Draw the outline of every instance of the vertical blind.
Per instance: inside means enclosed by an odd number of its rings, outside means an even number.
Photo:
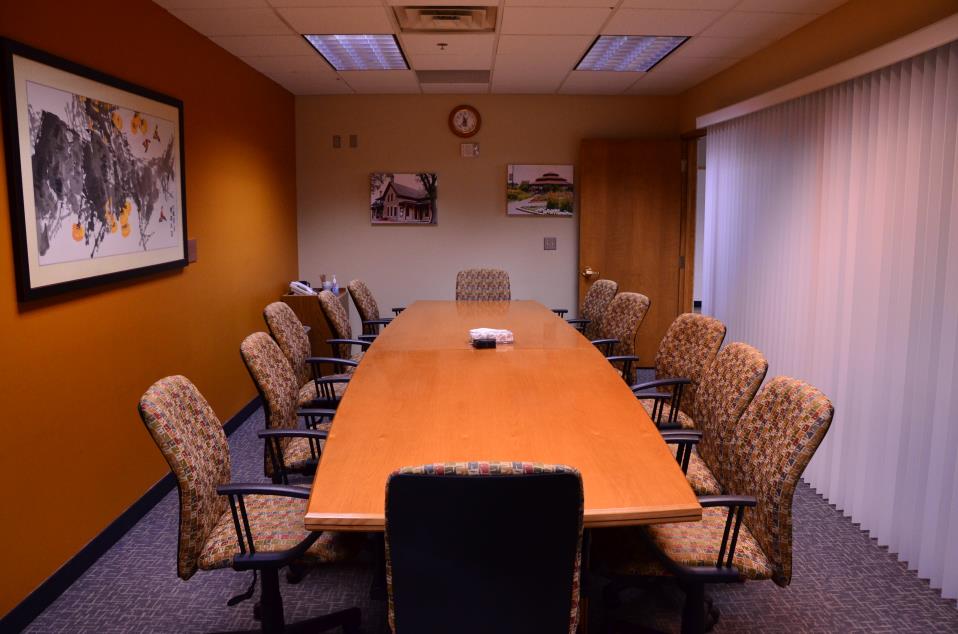
[[[788,374],[807,379],[827,393],[836,406],[835,422],[804,476],[812,486],[949,598],[958,597],[958,208],[958,41],[822,91],[709,128],[703,249],[703,310],[727,322],[730,341],[746,341],[762,349],[770,361],[769,375]]]

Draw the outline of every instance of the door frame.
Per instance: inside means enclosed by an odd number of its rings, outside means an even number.
[[[678,303],[680,312],[693,312],[695,246],[697,237],[695,233],[696,224],[697,176],[697,145],[700,138],[707,136],[707,129],[698,129],[681,135],[682,181],[680,225],[680,271]]]

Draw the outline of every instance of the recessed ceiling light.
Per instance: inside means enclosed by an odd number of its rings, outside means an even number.
[[[576,67],[576,70],[597,71],[634,71],[647,72],[689,38],[685,36],[600,35],[595,41]]]
[[[327,61],[336,71],[371,70],[407,70],[409,67],[394,35],[383,34],[381,35],[303,35],[306,39]]]

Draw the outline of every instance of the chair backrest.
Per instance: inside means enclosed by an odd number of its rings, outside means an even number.
[[[264,318],[270,333],[289,362],[299,385],[303,385],[312,379],[311,370],[306,361],[311,353],[311,345],[302,323],[290,306],[282,302],[275,302],[268,305],[264,310]]]
[[[331,332],[333,338],[348,339],[352,339],[352,332],[348,316],[338,297],[331,292],[324,290],[319,293],[318,300]],[[338,344],[332,345],[333,355],[340,358],[346,358],[348,355],[344,353],[348,348]]]
[[[611,280],[601,279],[596,281],[590,286],[583,299],[583,303],[580,314],[582,318],[589,319],[590,323],[586,324],[584,331],[585,336],[590,339],[596,339],[600,330],[602,319],[610,303],[618,292],[618,283]]]
[[[257,332],[246,337],[240,347],[242,359],[262,399],[267,428],[284,428],[293,429],[298,427],[297,411],[298,407],[299,384],[288,361],[275,341],[266,332]],[[284,438],[281,442],[281,446],[284,451],[292,439]],[[269,461],[267,461],[267,475],[271,475]]]
[[[576,470],[566,466],[515,462],[468,462],[405,467],[389,477],[386,493],[386,552],[390,623],[393,633],[428,632],[486,633],[575,632],[577,625],[581,555],[583,499],[581,477]]]
[[[734,429],[730,480],[724,483],[727,493],[757,497],[757,506],[746,511],[744,521],[767,557],[773,569],[772,579],[781,587],[790,584],[792,568],[792,505],[794,490],[803,471],[825,435],[833,418],[833,405],[822,392],[801,380],[781,376],[772,378],[758,394]]]
[[[702,314],[686,313],[678,316],[669,327],[658,348],[655,360],[656,379],[683,377],[690,379],[690,384],[684,386],[680,405],[680,409],[691,417],[695,413],[694,405],[698,388],[705,373],[714,360],[726,334],[726,325],[719,320]]]
[[[169,376],[154,383],[140,399],[138,409],[142,420],[176,477],[179,493],[179,520],[177,574],[183,579],[188,579],[196,572],[200,555],[213,529],[228,510],[226,498],[217,494],[216,487],[230,483],[231,465],[228,443],[221,424],[211,407],[193,384],[184,376]]]
[[[650,299],[642,294],[631,292],[624,292],[614,296],[603,316],[598,338],[617,338],[620,342],[613,347],[612,355],[629,355],[634,354],[634,344],[635,336],[650,306]]]
[[[365,321],[376,320],[381,318],[377,302],[366,284],[361,280],[356,279],[351,281],[347,285],[348,291],[359,313],[361,320]]]
[[[768,363],[761,351],[745,343],[733,342],[724,347],[718,354],[702,379],[697,395],[693,417],[696,424],[703,432],[703,436],[697,447],[698,453],[720,483],[730,478],[730,451],[734,428],[757,392],[767,373]]]
[[[456,280],[456,300],[467,301],[511,301],[510,279],[507,272],[499,269],[492,269],[480,268],[478,269],[469,269],[458,272]]]

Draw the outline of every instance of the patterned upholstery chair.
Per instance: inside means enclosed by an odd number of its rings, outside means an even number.
[[[363,335],[374,335],[378,333],[380,327],[388,324],[393,318],[383,318],[380,314],[378,304],[364,281],[358,279],[350,281],[347,285],[348,291],[359,313],[363,326]],[[405,307],[393,307],[392,311],[396,317],[403,311]]]
[[[335,414],[335,410],[319,408],[299,408],[300,385],[289,362],[275,341],[265,331],[250,334],[240,345],[241,356],[263,402],[267,430],[273,432],[267,438],[264,450],[264,473],[276,483],[288,484],[288,473],[308,474],[314,472],[321,455],[322,445],[331,427],[330,421]],[[315,433],[307,435],[300,434],[299,418],[304,420],[307,430]]]
[[[510,277],[504,270],[479,268],[480,269],[468,269],[458,272],[456,280],[456,301],[511,301]]]
[[[140,416],[177,479],[180,505],[177,574],[184,580],[190,579],[197,570],[212,570],[230,567],[237,571],[256,570],[261,572],[260,614],[263,632],[282,631],[284,624],[282,601],[279,591],[278,569],[294,563],[339,561],[347,558],[356,550],[355,537],[333,533],[308,533],[302,526],[309,491],[305,488],[259,484],[230,484],[231,463],[228,444],[220,422],[208,403],[189,380],[181,376],[171,376],[160,380],[150,387],[138,402]],[[360,609],[352,608],[301,624],[316,630],[343,627],[346,632],[359,633]],[[249,592],[231,601],[248,598],[253,594]]]
[[[591,340],[597,337],[601,326],[601,320],[606,310],[618,291],[618,284],[611,280],[601,279],[596,281],[591,285],[586,293],[579,311],[580,318],[566,320]],[[566,309],[553,309],[561,318],[569,311]]]
[[[577,632],[579,591],[583,528],[583,494],[579,472],[567,466],[517,462],[468,462],[405,467],[390,476],[386,490],[386,565],[389,623],[394,634],[455,632],[476,633]],[[456,517],[454,530],[450,530],[449,517]]]
[[[351,362],[342,364],[346,372],[351,374],[362,358],[366,349],[371,345],[371,340],[364,338],[352,339],[352,331],[347,313],[343,308],[338,297],[331,292],[323,290],[319,293],[318,300],[334,338],[326,341],[332,346],[333,356]],[[361,350],[356,353],[350,353],[351,346],[358,346]]]
[[[599,338],[591,340],[628,381],[634,376],[632,364],[639,359],[634,354],[634,342],[636,334],[650,306],[650,299],[642,294],[631,292],[617,294],[610,303],[602,318],[598,331]]]
[[[699,431],[690,437],[685,431],[662,431],[667,442],[678,445],[677,457],[694,491],[699,495],[718,495],[723,491],[720,482],[731,481],[732,475],[729,471],[731,439],[736,425],[755,395],[766,375],[768,364],[761,352],[745,343],[731,343],[721,350],[701,381],[695,403],[694,422]]]
[[[323,365],[337,366],[343,362],[339,359],[320,357],[312,357],[310,343],[303,325],[290,306],[282,302],[273,302],[264,309],[264,319],[271,334],[292,367],[297,382],[300,386],[298,401],[298,407],[334,407],[345,392],[349,379],[348,374],[339,374],[322,376],[321,369]]]
[[[705,630],[704,583],[770,579],[783,588],[790,583],[792,572],[792,500],[799,478],[828,430],[833,416],[833,406],[825,395],[805,382],[787,377],[774,377],[758,394],[732,432],[729,449],[730,460],[725,495],[699,497],[704,516],[701,522],[662,524],[639,528],[613,529],[596,535],[593,552],[601,567],[615,574],[644,575],[666,572],[679,576],[686,591],[686,600],[683,612],[683,632],[701,632]],[[651,551],[657,560],[646,557]]]
[[[656,388],[659,392],[672,395],[670,400],[642,398],[642,405],[660,427],[664,420],[667,427],[677,426],[688,429],[694,428],[692,417],[698,388],[704,375],[714,360],[726,334],[726,325],[719,320],[702,314],[686,313],[680,315],[673,321],[662,340],[656,354],[654,370],[657,380],[632,386],[633,391],[639,392]]]

